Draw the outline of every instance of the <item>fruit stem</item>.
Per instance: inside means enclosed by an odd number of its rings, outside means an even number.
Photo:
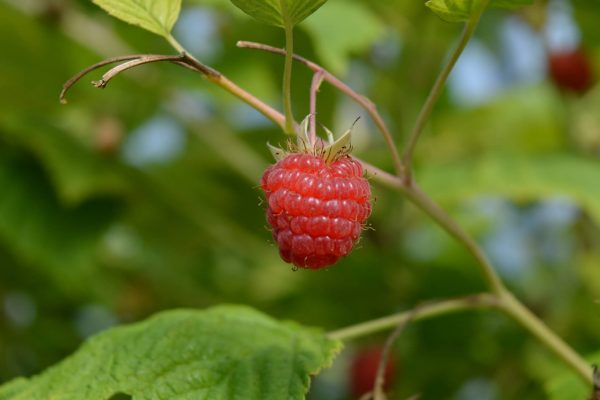
[[[310,132],[309,139],[311,147],[315,148],[314,147],[316,143],[316,126],[317,104],[317,95],[320,87],[323,81],[323,76],[324,74],[322,70],[319,71],[315,72],[312,80],[310,94]]]
[[[285,33],[285,43],[286,53],[284,67],[283,90],[285,117],[285,133],[291,135],[295,134],[294,123],[294,119],[292,107],[291,92],[292,69],[293,63],[293,26],[290,21],[286,20],[284,25]],[[281,2],[282,7],[286,7],[285,2]],[[289,13],[284,12],[284,16]]]
[[[404,177],[408,183],[412,180],[412,161],[414,150],[419,139],[435,105],[440,97],[446,82],[449,76],[472,36],[487,5],[490,0],[482,0],[476,10],[466,23],[459,40],[458,44],[440,73],[425,102],[420,111],[412,131],[411,132],[402,157],[402,164],[404,172]]]
[[[293,53],[293,59],[303,64],[315,73],[321,71],[323,74],[323,80],[327,82],[338,90],[346,95],[366,110],[383,136],[393,161],[395,170],[397,176],[403,176],[404,171],[399,153],[396,147],[393,137],[384,120],[378,111],[376,105],[366,97],[356,92],[350,87],[321,66],[307,59]],[[259,50],[281,55],[289,54],[284,50],[260,43],[244,41],[238,41],[237,47]]]
[[[385,317],[361,323],[328,333],[329,338],[346,341],[384,330],[390,329],[404,324],[409,321],[418,321],[458,312],[475,309],[492,307],[497,305],[497,297],[486,293],[484,293],[461,298],[444,300],[419,306],[412,310],[402,312]]]

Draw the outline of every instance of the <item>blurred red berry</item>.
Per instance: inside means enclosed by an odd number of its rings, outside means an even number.
[[[370,198],[371,194],[369,182],[365,179],[362,164],[345,154],[329,164],[319,155],[300,153],[291,153],[266,170],[261,180],[261,187],[265,193],[268,202],[267,219],[283,260],[301,268],[318,269],[334,264],[341,258],[349,254],[361,235],[364,223],[371,212]]]
[[[373,390],[379,364],[383,351],[382,347],[379,346],[362,349],[356,354],[350,366],[350,388],[353,396],[358,398]],[[391,354],[387,361],[384,374],[384,390],[388,391],[392,384],[392,379],[395,373],[395,363]]]
[[[549,56],[548,61],[548,65],[550,76],[555,85],[561,90],[579,93],[583,93],[591,87],[593,83],[593,76],[590,61],[586,53],[581,49],[553,52]]]

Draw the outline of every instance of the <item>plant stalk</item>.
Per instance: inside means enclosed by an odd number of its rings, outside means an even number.
[[[554,353],[566,364],[579,374],[584,381],[593,384],[593,378],[592,367],[587,362],[550,328],[546,325],[526,307],[508,290],[504,290],[500,296],[499,308],[505,312],[510,317],[517,322],[539,341],[543,345]]]
[[[404,192],[411,201],[414,204],[428,215],[439,225],[455,238],[458,242],[462,243],[477,261],[482,273],[488,284],[491,290],[495,294],[500,294],[506,291],[505,287],[495,271],[491,263],[475,240],[438,205],[420,189],[416,182],[412,181],[409,187],[405,187]]]
[[[286,20],[285,29],[285,38],[286,42],[285,44],[286,52],[284,68],[283,89],[285,120],[285,133],[291,135],[295,134],[294,123],[295,120],[293,114],[291,95],[292,65],[293,66],[293,25]]]
[[[404,176],[408,183],[412,180],[412,162],[414,150],[429,118],[434,107],[442,93],[449,76],[472,36],[487,5],[490,0],[483,0],[477,10],[466,23],[459,40],[458,44],[440,73],[425,102],[418,116],[413,129],[411,132],[402,157],[402,162],[404,169]]]
[[[418,321],[458,312],[474,309],[485,308],[496,306],[497,302],[497,298],[492,295],[484,293],[463,298],[453,299],[426,304],[409,311],[402,312],[385,317],[361,323],[342,329],[330,332],[327,335],[331,338],[341,340],[349,340],[384,330],[391,329],[410,320]]]

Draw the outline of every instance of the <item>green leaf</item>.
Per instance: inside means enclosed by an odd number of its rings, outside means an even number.
[[[443,19],[450,22],[460,22],[467,21],[475,11],[482,0],[428,0],[425,5]],[[531,4],[534,0],[491,0],[489,4],[491,7],[495,7],[509,9],[515,9],[525,5]]]
[[[249,15],[264,23],[281,27],[296,25],[305,19],[323,5],[328,0],[231,0],[233,4]]]
[[[139,26],[149,31],[168,38],[172,29],[179,16],[181,5],[181,0],[93,0],[94,3],[102,8],[111,15],[128,23]]]
[[[588,399],[592,391],[591,385],[587,385],[582,381],[580,377],[569,370],[550,380],[546,383],[545,388],[549,400],[582,399]],[[600,363],[600,352],[591,355],[585,358],[590,362],[590,365]],[[590,376],[592,373],[592,369],[590,366]]]
[[[245,306],[220,306],[206,310],[175,310],[161,313],[145,321],[128,326],[111,329],[91,338],[74,354],[55,366],[25,382],[21,379],[0,388],[0,400],[107,400],[117,394],[128,395],[136,399],[208,399],[212,400],[227,399],[303,399],[309,387],[310,377],[329,365],[341,347],[341,342],[330,339],[317,330],[306,328],[292,322],[280,322]]]
[[[316,52],[326,67],[336,74],[341,75],[345,73],[349,62],[350,55],[366,51],[373,43],[383,35],[385,28],[382,20],[376,17],[364,3],[345,0],[340,0],[329,2],[321,11],[304,24],[304,28],[312,37]]]
[[[419,176],[425,190],[435,199],[442,202],[455,202],[478,196],[490,194],[506,196],[516,201],[533,201],[553,196],[562,196],[574,202],[587,212],[596,223],[600,226],[600,188],[598,181],[600,174],[600,162],[566,155],[551,155],[547,156],[508,156],[486,157],[476,161],[462,162],[426,167]]]

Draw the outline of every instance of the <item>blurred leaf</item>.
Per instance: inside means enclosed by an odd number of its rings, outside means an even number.
[[[61,205],[39,166],[23,157],[16,157],[3,154],[0,160],[0,186],[4,194],[0,197],[0,242],[19,258],[37,268],[41,276],[52,279],[54,283],[68,291],[87,290],[86,282],[91,285],[93,281],[96,250],[99,239],[115,216],[117,204],[111,200],[94,200],[75,207],[65,207]]]
[[[9,119],[4,122],[0,117],[0,124],[4,129],[0,131],[0,135],[34,153],[41,160],[51,176],[61,201],[70,205],[76,205],[97,196],[106,196],[123,195],[129,191],[129,183],[125,174],[125,168],[114,159],[104,158],[81,145],[76,139],[65,132],[50,125],[41,120],[30,120],[24,121],[20,118]]]
[[[438,201],[445,202],[463,201],[472,197],[490,194],[506,196],[516,201],[534,201],[553,196],[565,197],[579,205],[583,209],[600,225],[600,188],[598,181],[600,174],[600,162],[566,155],[544,156],[486,157],[479,160],[425,167],[419,175],[425,190]]]
[[[94,3],[102,8],[111,15],[128,23],[139,26],[149,31],[168,38],[172,29],[179,16],[181,5],[181,0],[93,0]]]
[[[289,25],[293,26],[301,22],[323,5],[328,0],[231,0],[233,4],[249,15],[264,23],[281,27]]]
[[[351,54],[366,51],[384,32],[384,23],[372,13],[367,6],[359,2],[343,0],[329,2],[321,11],[306,22],[304,26],[307,31],[312,37],[317,54],[322,59],[325,66],[337,74],[344,74]]]
[[[588,399],[592,391],[591,385],[587,385],[576,375],[571,371],[566,371],[559,376],[552,379],[544,386],[549,400],[582,399],[580,400]],[[600,353],[594,353],[593,355],[586,357],[590,364],[591,365],[600,363]],[[590,366],[590,376],[592,373],[592,369]]]
[[[534,85],[511,89],[502,94],[491,102],[469,109],[453,109],[447,110],[433,120],[431,130],[433,134],[424,137],[419,152],[419,160],[425,163],[444,163],[469,158],[474,155],[506,153],[511,154],[544,154],[562,151],[567,143],[565,131],[566,118],[564,106],[551,87],[547,85]]]
[[[428,0],[425,5],[443,19],[450,22],[458,22],[467,21],[482,1],[483,0]],[[534,0],[491,0],[490,5],[491,7],[495,7],[511,9],[515,9],[525,5],[531,4]]]
[[[279,322],[250,308],[239,306],[219,306],[205,311],[179,310],[161,313],[141,323],[109,330],[92,338],[73,355],[49,370],[29,380],[27,384],[19,380],[0,389],[0,400],[71,399],[106,400],[119,393],[138,398],[160,398],[179,399],[208,398],[213,400],[239,398],[250,399],[296,399],[303,398],[310,384],[310,376],[329,366],[341,346],[340,342],[328,338],[317,330],[309,329],[291,322]]]

